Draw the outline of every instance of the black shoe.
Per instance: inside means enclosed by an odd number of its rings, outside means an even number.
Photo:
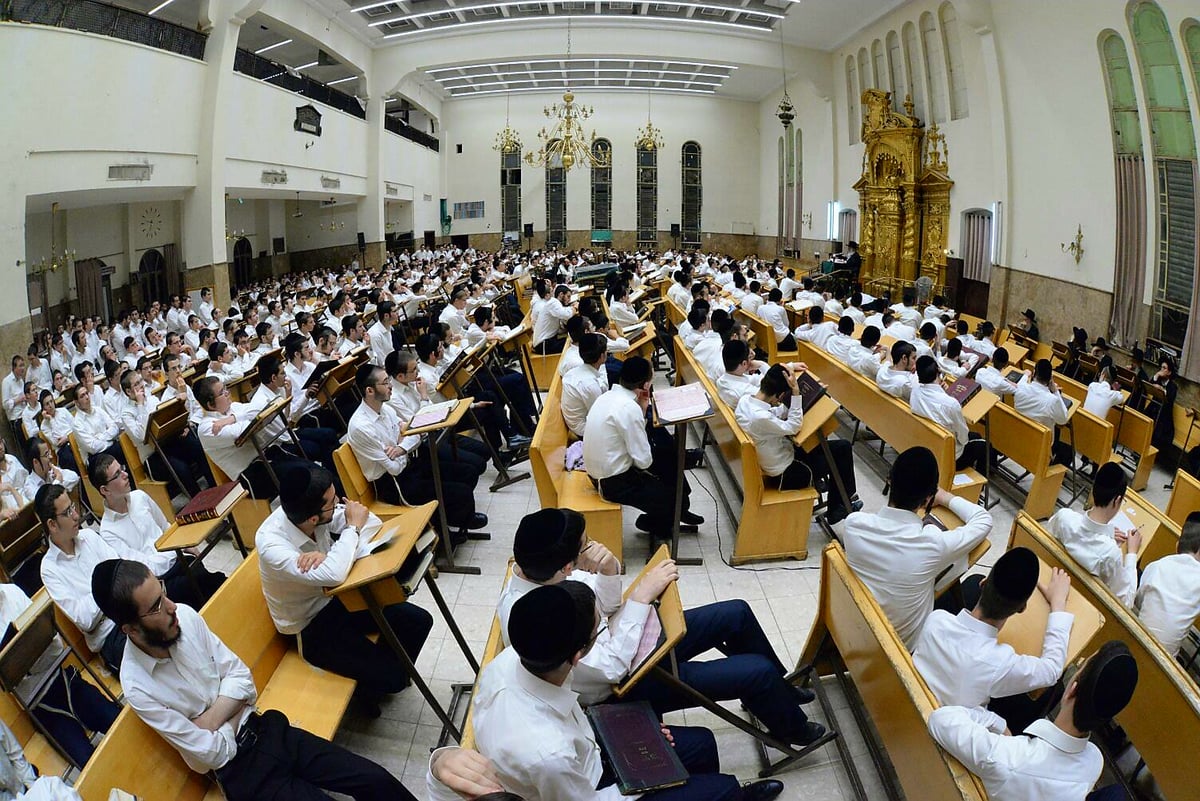
[[[703,524],[705,520],[703,517],[690,511],[683,511],[681,515],[681,524],[696,526]]]
[[[802,705],[810,703],[816,699],[815,692],[811,689],[793,686],[793,689],[798,699],[798,703]]]
[[[824,737],[827,733],[826,728],[822,725],[812,721],[807,721],[803,729],[796,734],[786,738],[788,742],[800,746],[808,746]]]
[[[783,792],[784,785],[780,780],[768,779],[747,783],[742,786],[742,800],[747,801],[769,801],[776,798]]]
[[[468,530],[478,530],[486,527],[489,521],[487,515],[482,513],[475,513],[470,520],[464,527]]]
[[[844,507],[840,506],[836,507],[830,507],[825,514],[825,522],[831,526],[845,519],[849,513]]]
[[[469,540],[468,532],[464,529],[457,529],[451,533],[450,540],[452,549],[456,549]]]
[[[653,534],[654,530],[651,526],[650,517],[644,513],[639,515],[635,522],[635,527],[640,531]],[[680,529],[680,533],[686,533],[691,534],[698,533],[698,529],[697,524],[692,524],[681,522]],[[662,539],[671,539],[669,530],[664,536],[658,537]],[[682,519],[686,521],[687,517],[686,512]],[[703,522],[703,518],[700,518],[700,522]]]
[[[699,468],[703,466],[704,458],[704,453],[703,449],[697,448],[687,449],[685,456],[684,468],[689,470]]]

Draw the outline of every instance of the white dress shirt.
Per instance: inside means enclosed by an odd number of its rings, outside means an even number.
[[[182,635],[168,649],[169,656],[161,659],[150,656],[128,640],[126,644],[120,672],[121,683],[126,699],[140,719],[177,750],[192,770],[203,773],[223,767],[237,755],[236,733],[253,709],[258,693],[247,665],[215,635],[196,611],[184,604],[176,604],[177,616]],[[246,706],[230,720],[213,732],[191,722],[215,703],[219,696],[245,702]]]
[[[1111,523],[1099,523],[1088,515],[1065,507],[1056,512],[1048,522],[1047,527],[1076,561],[1086,570],[1099,578],[1125,606],[1132,606],[1138,582],[1136,553],[1123,554],[1115,539],[1115,529]]]
[[[1191,553],[1168,555],[1151,563],[1143,572],[1135,601],[1135,609],[1143,624],[1163,645],[1172,656],[1178,652],[1187,633],[1200,614],[1200,561]]]
[[[106,637],[114,627],[114,623],[103,615],[91,594],[91,581],[93,570],[102,561],[121,558],[143,561],[141,555],[127,549],[116,549],[99,534],[89,529],[81,529],[77,535],[74,555],[68,555],[47,539],[48,547],[39,569],[44,585],[51,598],[84,635],[89,648],[96,653],[100,652]]]
[[[456,307],[452,304],[448,304],[443,309],[439,316],[439,322],[447,324],[449,326],[452,336],[456,339],[461,337],[469,324],[464,312]]]
[[[597,399],[609,389],[606,370],[585,364],[581,364],[564,374],[561,384],[561,412],[568,428],[578,436],[582,437],[585,429],[588,413]]]
[[[856,372],[874,382],[882,366],[882,355],[856,341],[854,346],[850,348],[846,358],[846,363]]]
[[[548,683],[525,670],[513,648],[502,652],[482,670],[473,706],[476,746],[481,754],[491,760],[503,786],[528,801],[616,801],[637,796],[622,796],[616,784],[601,790],[595,789],[603,772],[601,753],[591,726],[579,704],[579,696],[565,684],[561,687]]]
[[[765,474],[771,476],[780,476],[796,458],[792,439],[802,426],[803,418],[802,404],[798,396],[792,397],[786,418],[781,419],[771,405],[753,395],[743,395],[736,403],[735,417],[740,427],[754,442],[760,467]]]
[[[639,322],[639,316],[635,309],[630,305],[617,301],[609,304],[609,316],[612,322],[623,329],[636,324]]]
[[[28,472],[20,462],[11,454],[5,454],[0,463],[0,483],[7,484],[9,489],[0,494],[0,503],[4,508],[19,509],[33,498],[25,496],[25,487],[28,477]]]
[[[917,378],[915,372],[899,371],[888,365],[879,367],[875,377],[877,386],[885,392],[906,401],[910,400],[913,389],[917,383]]]
[[[762,374],[739,374],[723,371],[715,380],[716,389],[721,400],[732,409],[736,409],[743,396],[756,394],[761,384]]]
[[[845,364],[849,364],[849,359],[852,352],[860,344],[850,335],[846,335],[839,332],[835,329],[834,334],[828,337],[825,342],[824,347],[827,352],[839,361]]]
[[[689,310],[692,299],[690,290],[677,283],[672,283],[667,292],[667,297],[682,309]]]
[[[122,394],[118,420],[131,439],[138,453],[139,459],[144,463],[155,450],[154,445],[145,441],[150,416],[157,407],[160,401],[147,390],[145,401],[140,404]]]
[[[745,310],[752,313],[757,313],[760,308],[763,304],[765,299],[760,295],[752,292],[748,292],[741,300],[739,305]]]
[[[370,328],[367,333],[370,341],[369,353],[371,362],[377,366],[383,367],[387,357],[394,349],[390,327],[385,327],[381,321],[377,320]]]
[[[801,283],[791,278],[785,276],[779,283],[779,288],[783,296],[783,301],[788,301],[792,300],[797,289],[801,287]]]
[[[790,322],[785,307],[773,302],[768,302],[761,305],[758,310],[757,315],[773,328],[777,343],[782,342],[790,332]]]
[[[586,470],[591,477],[599,480],[620,475],[635,467],[643,470],[648,469],[652,461],[648,438],[645,428],[645,418],[633,392],[617,384],[595,401],[588,415],[585,427],[583,453]]]
[[[613,684],[621,682],[633,668],[645,624],[651,607],[638,601],[622,601],[622,578],[618,575],[612,576],[574,570],[568,579],[586,584],[595,593],[598,613],[608,624],[598,635],[589,652],[575,667],[571,673],[570,686],[584,705],[601,702],[611,696]],[[507,625],[513,604],[522,596],[538,586],[514,573],[502,592],[497,610],[504,642],[509,643]]]
[[[1025,374],[1018,383],[1014,391],[1014,406],[1018,412],[1035,421],[1052,429],[1057,425],[1065,425],[1067,421],[1067,406],[1060,392],[1056,394],[1050,390],[1048,386],[1032,380]]]
[[[1012,647],[997,641],[998,629],[972,615],[969,610],[962,610],[956,615],[936,608],[928,617],[913,653],[914,665],[940,704],[984,709],[990,699],[1011,696],[1050,686],[1062,676],[1073,616],[1070,612],[1053,612],[1049,614],[1040,657],[1016,653]],[[1001,734],[1006,728],[1004,719],[992,712],[987,712],[991,719],[988,729]]]
[[[1015,392],[1016,386],[1013,382],[1007,380],[1002,372],[989,364],[979,369],[975,375],[975,380],[986,390],[1001,397]]]
[[[88,414],[77,408],[73,418],[73,427],[81,456],[86,464],[91,454],[102,451],[111,445],[119,436],[120,428],[104,409],[98,408],[97,399],[101,393],[95,392],[92,399],[92,411]],[[61,411],[56,413],[56,417],[60,415]]]
[[[795,329],[795,339],[809,342],[823,350],[827,350],[827,344],[830,339],[838,334],[837,325],[829,320],[817,324],[805,323]]]
[[[190,422],[197,425],[199,421],[203,416],[203,409],[195,399],[194,395],[190,387],[185,384],[184,387],[185,391],[184,402]],[[164,388],[160,397],[163,402],[180,396],[174,387],[167,385]]]
[[[278,631],[284,634],[299,634],[332,599],[324,594],[324,588],[337,586],[343,582],[353,566],[360,537],[371,537],[383,524],[373,513],[361,532],[346,522],[344,506],[339,504],[335,509],[330,523],[317,526],[312,539],[289,521],[282,507],[277,508],[265,519],[255,535],[255,546],[259,554],[259,565],[263,591],[273,621]],[[326,553],[324,561],[307,572],[302,572],[298,565],[299,555],[308,552]],[[335,541],[331,534],[339,534]]]
[[[17,376],[13,373],[8,373],[0,384],[5,412],[10,421],[20,416],[15,411],[18,404],[24,401],[24,388],[25,378]]]
[[[42,433],[52,441],[52,446],[56,451],[60,446],[60,442],[64,441],[73,430],[73,416],[66,409],[56,409],[53,417],[43,416],[40,428]]]
[[[350,445],[367,480],[374,481],[386,473],[393,476],[399,476],[408,465],[408,454],[414,451],[420,443],[420,437],[415,435],[406,436],[402,442],[400,435],[402,426],[395,409],[384,403],[377,413],[364,402],[360,404],[348,422],[347,441]],[[387,447],[400,444],[405,452],[392,458],[385,453]]]
[[[236,440],[253,420],[257,413],[256,409],[249,404],[233,402],[227,415],[222,415],[214,411],[205,410],[196,430],[202,446],[207,456],[232,480],[236,480],[247,467],[259,457],[252,443],[246,442],[240,446],[236,445]],[[214,423],[231,413],[237,421],[222,428],[219,433],[214,433]]]
[[[141,553],[140,561],[147,565],[156,576],[163,576],[176,563],[176,555],[174,551],[159,552],[154,545],[170,525],[158,505],[143,490],[132,490],[129,497],[129,512],[120,514],[105,505],[98,533],[109,545],[118,550],[124,548]]]
[[[917,339],[917,332],[915,328],[902,322],[897,319],[888,326],[881,332],[896,339],[912,342]]]
[[[556,369],[559,376],[564,376],[573,369],[583,364],[583,361],[577,344],[569,342],[565,347],[560,356],[558,364]]]
[[[572,308],[563,305],[557,298],[551,298],[542,306],[535,323],[532,338],[532,343],[534,347],[557,336],[573,314]]]
[[[1099,777],[1103,766],[1103,758],[1099,749],[1086,738],[1075,738],[1064,732],[1047,719],[1037,720],[1028,726],[1023,735],[1007,736],[989,731],[979,711],[955,706],[946,706],[932,711],[929,721],[930,731],[935,740],[970,771],[981,779],[991,801],[1083,801]]]
[[[992,527],[992,517],[987,510],[956,496],[950,501],[949,510],[965,522],[963,526],[945,531],[934,525],[925,523],[913,512],[886,506],[877,513],[853,512],[845,520],[843,541],[848,562],[876,599],[910,651],[915,646],[925,621],[933,608],[935,583],[942,571],[958,562],[965,570],[965,558],[971,549],[987,537]]]
[[[950,431],[955,437],[955,452],[956,458],[960,456],[969,437],[968,427],[960,405],[956,400],[946,393],[939,383],[934,382],[929,384],[917,384],[911,389],[910,408],[915,415],[929,419]]]
[[[51,479],[49,483],[62,485],[70,492],[74,491],[80,480],[79,474],[71,470],[54,466],[51,471]],[[24,486],[24,494],[26,498],[33,499],[36,495],[38,489],[48,482],[35,472],[31,471],[26,478]]]
[[[1119,390],[1112,389],[1111,385],[1102,381],[1097,381],[1089,384],[1083,406],[1085,410],[1095,415],[1102,420],[1106,420],[1109,412],[1113,407],[1119,405],[1123,402],[1124,394]]]

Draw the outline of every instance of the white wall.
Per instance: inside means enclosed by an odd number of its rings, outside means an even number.
[[[681,147],[685,141],[696,140],[702,147],[702,231],[714,233],[747,232],[742,227],[757,228],[759,217],[759,127],[758,104],[702,96],[655,94],[650,115],[665,141],[658,162],[658,229],[668,231],[672,223],[681,223]],[[443,103],[442,139],[447,168],[446,196],[451,203],[484,200],[486,217],[481,220],[454,220],[453,234],[500,233],[499,178],[500,155],[492,149],[496,133],[504,126],[505,102],[503,95]],[[595,115],[586,123],[585,130],[613,143],[613,229],[636,229],[635,137],[647,118],[647,97],[640,93],[583,93],[575,101],[595,108]],[[539,146],[537,132],[547,121],[542,112],[545,105],[562,99],[558,94],[515,94],[511,100],[510,122],[520,135],[525,152]],[[571,169],[567,180],[568,230],[591,229],[590,169]],[[537,232],[546,230],[544,169],[525,166],[522,173],[522,222],[532,222]],[[463,154],[456,154],[456,145],[462,143]]]

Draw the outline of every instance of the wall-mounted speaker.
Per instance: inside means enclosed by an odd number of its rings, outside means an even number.
[[[272,241],[272,246],[274,254],[280,254],[286,252],[284,237],[275,237]]]
[[[524,223],[524,236],[528,239],[532,239],[534,235],[534,227],[532,223]]]
[[[680,236],[681,232],[681,228],[680,224],[676,223],[671,223],[671,236],[676,238]]]
[[[365,234],[362,232],[357,232],[357,240],[358,248],[360,252],[365,251]]]

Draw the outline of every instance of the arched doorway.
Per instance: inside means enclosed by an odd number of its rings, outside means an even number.
[[[233,271],[235,287],[240,288],[244,287],[250,283],[253,264],[253,247],[247,238],[243,237],[235,241],[233,252]]]
[[[162,254],[157,249],[150,249],[145,252],[140,260],[138,270],[141,298],[143,307],[148,307],[155,300],[165,301],[167,297],[167,290],[165,269],[166,263]]]

